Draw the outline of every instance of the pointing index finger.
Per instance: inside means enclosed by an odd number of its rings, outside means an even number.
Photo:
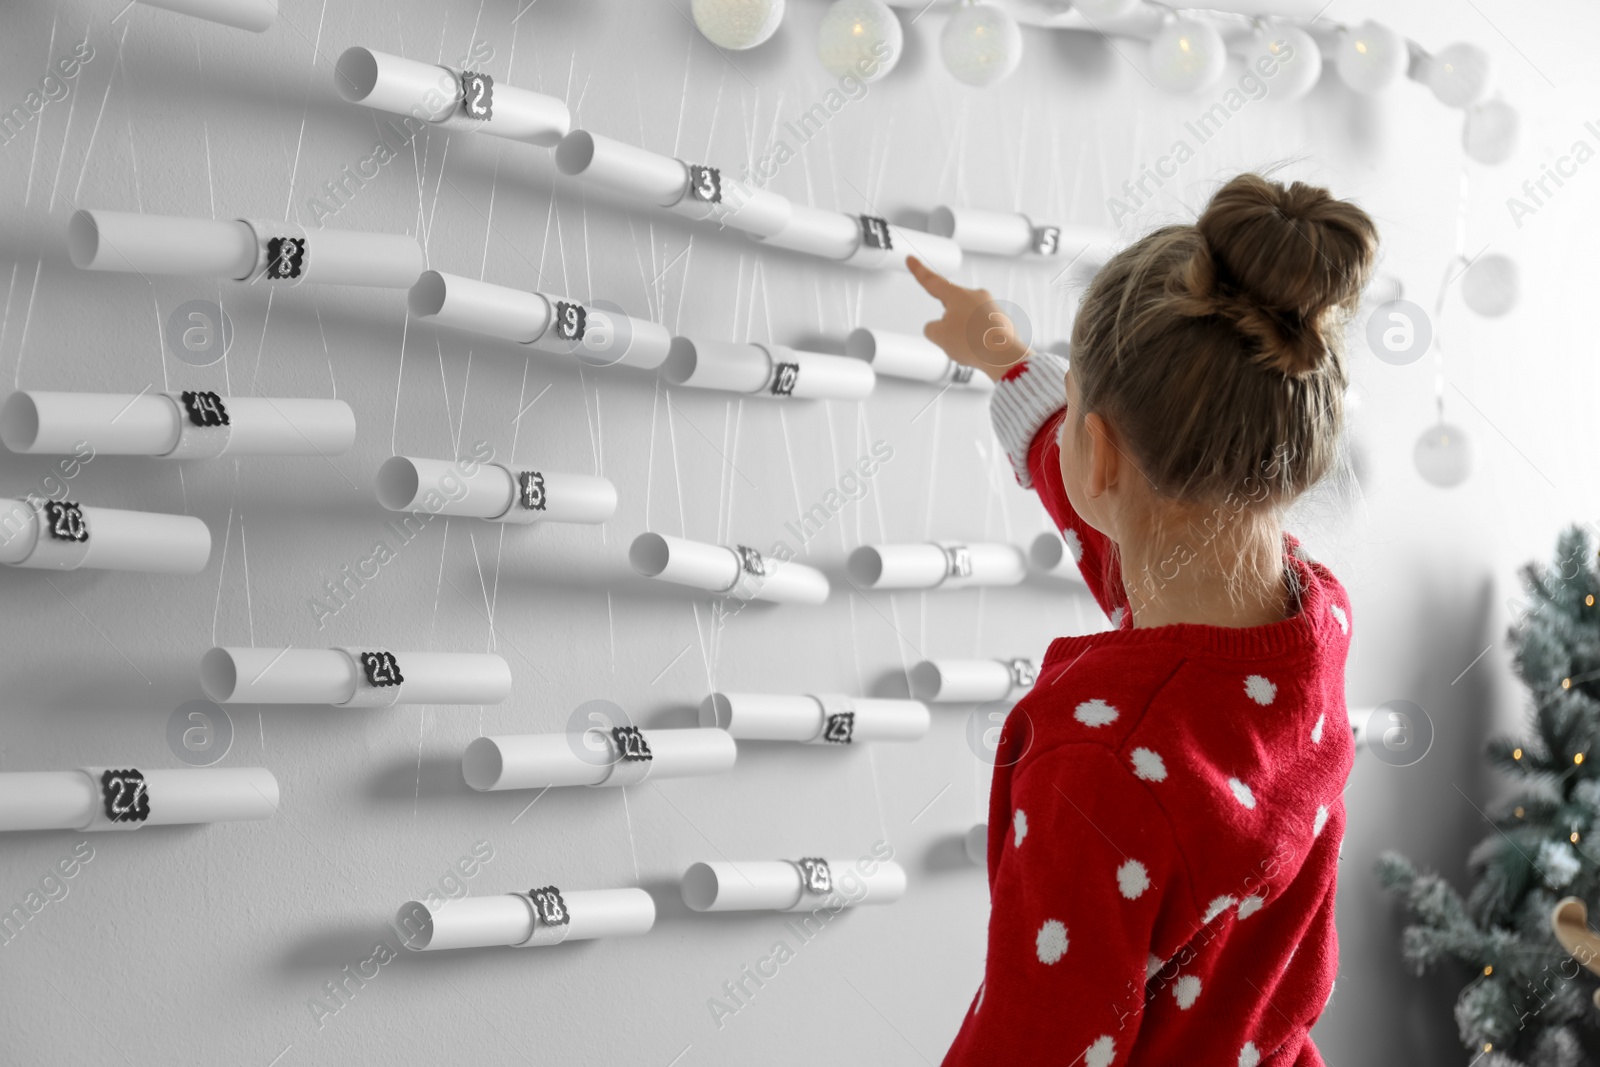
[[[956,287],[947,279],[930,269],[914,256],[907,256],[907,266],[912,275],[928,293],[943,302],[947,302],[948,298]]]

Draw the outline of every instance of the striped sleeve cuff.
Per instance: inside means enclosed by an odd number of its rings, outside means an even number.
[[[1039,352],[1012,368],[997,382],[990,404],[990,414],[996,434],[1006,453],[1019,483],[1025,488],[1031,488],[1031,477],[1028,468],[1029,450],[1035,436],[1043,425],[1066,405],[1064,377],[1069,362],[1064,358],[1049,352]]]

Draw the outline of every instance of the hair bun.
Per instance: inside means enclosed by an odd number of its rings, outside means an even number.
[[[1263,365],[1295,378],[1318,370],[1330,357],[1325,328],[1334,309],[1353,310],[1371,270],[1377,246],[1376,226],[1364,210],[1349,202],[1336,199],[1324,189],[1296,182],[1286,187],[1255,174],[1241,174],[1217,191],[1195,225],[1202,241],[1177,281],[1190,314],[1222,316],[1258,345],[1254,358]]]

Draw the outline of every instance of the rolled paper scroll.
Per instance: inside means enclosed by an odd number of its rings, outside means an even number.
[[[960,246],[948,238],[895,225],[880,217],[863,215],[856,217],[861,231],[856,249],[844,262],[848,265],[868,269],[907,270],[906,256],[915,256],[931,269],[942,275],[952,274],[961,267],[962,253]]]
[[[21,501],[0,499],[0,563],[27,568],[67,570],[85,568],[183,574],[193,574],[203,569],[209,556],[211,542],[209,528],[196,517],[83,506],[69,500]]]
[[[400,704],[496,704],[510,694],[511,676],[506,660],[496,654],[481,653],[394,652],[376,648],[288,649],[237,647],[214,647],[201,658],[200,683],[208,698],[218,703],[325,704],[348,707],[385,707]]]
[[[682,199],[688,189],[689,173],[682,161],[580,129],[567,134],[557,146],[555,156],[557,168],[565,175],[581,178],[596,185],[663,207],[672,206]]]
[[[823,573],[800,563],[766,558],[756,549],[742,545],[729,548],[647,532],[636,537],[629,549],[629,562],[640,575],[742,599],[759,599],[777,602],[823,603],[831,590],[827,578]]]
[[[642,934],[652,929],[656,914],[653,897],[641,888],[564,891],[552,885],[517,893],[483,897],[466,897],[435,907],[411,900],[399,908],[393,922],[408,950],[425,951],[487,947],[541,947],[570,941]]]
[[[623,725],[604,732],[596,728],[584,734],[559,733],[481,737],[471,742],[463,754],[462,769],[466,783],[479,792],[566,786],[621,786],[651,779],[699,776],[727,771],[736,761],[737,747],[730,733],[716,728],[646,730]],[[599,749],[589,746],[590,736],[604,741]]]
[[[273,26],[278,14],[278,0],[143,0],[145,6],[155,7],[254,32],[262,32]]]
[[[929,228],[934,234],[952,239],[962,250],[1000,256],[1050,256],[1071,259],[1083,258],[1098,263],[1106,262],[1114,251],[1115,234],[1106,229],[1084,226],[1038,225],[1021,213],[938,206],[929,215]]]
[[[484,519],[490,521],[521,524],[540,522],[603,523],[614,514],[618,501],[614,484],[604,477],[527,469],[514,470],[500,464],[486,463],[468,463],[400,456],[394,456],[381,466],[376,479],[378,500],[388,509],[402,513],[424,508],[432,513]]]
[[[700,726],[726,728],[735,739],[787,741],[816,744],[846,744],[870,741],[913,741],[925,736],[932,721],[927,706],[916,700],[865,698],[830,694],[814,695],[742,694],[714,692],[703,701],[699,710]]]
[[[941,542],[942,543],[866,545],[852,551],[846,566],[855,582],[872,589],[925,589],[1015,585],[1023,580],[1027,568],[1022,552],[1013,545],[1000,544]]]
[[[675,385],[778,397],[825,399],[860,399],[871,393],[877,378],[868,364],[850,357],[800,351],[785,346],[726,342],[702,342],[675,336],[662,370],[663,378]]]
[[[484,133],[545,147],[555,146],[570,128],[570,113],[561,100],[497,81],[486,73],[415,61],[361,47],[351,47],[341,54],[335,66],[335,85],[341,96],[351,102],[448,128]]]
[[[1011,660],[951,660],[923,661],[913,666],[909,674],[909,682],[913,697],[921,700],[940,703],[976,702],[1005,699],[1015,691],[1030,689],[1037,677],[1037,669],[1031,660],[1019,658]]]
[[[90,767],[77,770],[0,773],[0,831],[61,829],[90,830],[134,830],[146,825],[168,825],[268,819],[279,805],[279,786],[273,774],[264,768],[209,768],[155,769]]]
[[[839,261],[847,260],[856,252],[860,239],[858,220],[839,212],[822,210],[799,204],[792,204],[788,221],[784,227],[776,233],[763,236],[751,235],[765,245],[809,254]]]
[[[413,316],[442,325],[534,346],[544,351],[573,356],[594,366],[624,365],[653,370],[667,358],[673,338],[663,325],[595,304],[584,304],[553,295],[523,291],[437,271],[425,271],[411,288],[409,303]]]
[[[355,421],[350,405],[338,400],[243,397],[223,397],[211,392],[190,391],[166,394],[117,394],[17,391],[0,406],[0,439],[13,452],[33,454],[68,454],[86,446],[95,454],[128,454],[180,459],[233,455],[336,455],[348,451],[355,439]]]
[[[870,874],[865,863],[841,859],[803,858],[797,860],[696,862],[685,871],[680,886],[685,905],[698,912],[765,910],[789,912],[812,911],[827,902],[849,905],[892,904],[903,897],[907,882],[904,868],[892,861],[870,861]]]
[[[846,343],[848,355],[861,360],[871,366],[875,374],[942,385],[962,386],[981,391],[992,391],[994,387],[991,378],[971,367],[955,363],[937,345],[923,337],[859,327],[849,335]]]
[[[411,236],[328,229],[305,230],[296,224],[254,220],[209,220],[94,209],[75,212],[68,227],[68,251],[74,265],[86,270],[207,276],[277,285],[297,285],[303,282],[409,289],[424,269],[422,250]]]
[[[964,851],[969,861],[978,866],[983,867],[987,866],[987,844],[988,826],[986,822],[980,822],[971,827],[963,837]]]
[[[1068,530],[1065,536],[1070,536],[1071,542],[1066,541],[1062,534],[1047,531],[1039,534],[1030,546],[1029,557],[1032,566],[1040,573],[1082,584],[1083,578],[1077,561],[1082,552],[1078,546],[1077,533]]]

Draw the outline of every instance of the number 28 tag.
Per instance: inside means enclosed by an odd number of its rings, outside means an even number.
[[[465,71],[461,74],[462,102],[463,112],[467,117],[486,121],[492,119],[493,79],[489,74],[479,72]]]

